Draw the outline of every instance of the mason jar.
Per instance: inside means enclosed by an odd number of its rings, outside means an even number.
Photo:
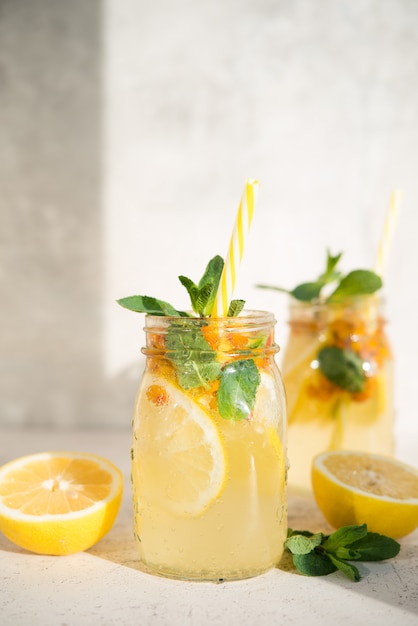
[[[313,304],[292,300],[289,307],[289,334],[282,365],[283,377],[287,395],[288,417],[289,484],[292,489],[307,491],[311,489],[311,465],[314,455],[327,450],[345,449],[392,455],[394,448],[394,390],[392,353],[386,333],[381,301],[374,295],[356,297],[336,303],[317,302]]]
[[[142,350],[146,357],[146,366],[138,391],[133,417],[132,476],[135,534],[143,564],[152,571],[165,576],[183,579],[219,581],[252,577],[274,567],[280,560],[287,531],[286,472],[286,413],[283,383],[274,358],[279,349],[274,340],[274,316],[269,312],[245,311],[237,317],[212,318],[145,316],[146,345]]]

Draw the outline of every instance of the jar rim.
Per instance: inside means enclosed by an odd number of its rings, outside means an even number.
[[[274,354],[279,351],[279,347],[274,341],[274,327],[276,320],[273,312],[256,310],[243,310],[238,316],[224,317],[195,317],[146,315],[144,331],[152,344],[154,340],[153,335],[167,335],[173,328],[178,332],[190,336],[197,331],[204,332],[204,327],[209,327],[221,336],[245,334],[246,336],[255,338],[261,334],[271,338],[266,345],[260,346],[246,347],[242,350],[235,348],[232,354],[248,358],[250,353]],[[145,355],[156,354],[155,345],[150,350],[147,342],[147,347],[141,350]],[[227,348],[218,350],[227,353]],[[163,352],[168,352],[165,347]]]
[[[385,299],[375,294],[363,294],[328,302],[323,299],[319,300],[306,302],[292,298],[289,304],[288,313],[288,324],[313,324],[319,328],[330,323],[332,321],[341,317],[354,316],[361,318],[371,323],[375,323],[379,320],[380,323],[386,323],[384,312],[385,308]]]
[[[215,323],[220,325],[225,324],[233,324],[236,320],[240,324],[243,322],[249,325],[262,323],[271,325],[276,323],[277,321],[273,312],[264,310],[257,310],[245,309],[236,316],[225,317],[221,316],[217,317],[199,317],[192,311],[184,311],[191,316],[171,316],[146,314],[145,318],[146,328],[154,323],[158,326],[172,322],[180,324],[189,322],[206,325],[209,323]]]
[[[305,310],[312,309],[322,309],[345,308],[372,305],[382,307],[385,303],[385,298],[381,295],[374,293],[370,294],[362,294],[350,296],[344,298],[333,300],[328,300],[325,298],[320,298],[308,301],[299,300],[290,295],[289,304],[289,309],[301,309]]]

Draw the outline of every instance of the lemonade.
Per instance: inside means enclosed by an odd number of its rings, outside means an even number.
[[[381,314],[380,304],[375,296],[363,296],[344,300],[337,303],[318,303],[293,302],[290,308],[290,333],[284,355],[282,366],[288,404],[289,485],[297,489],[306,490],[311,488],[311,461],[315,455],[325,450],[344,449],[392,455],[394,446],[393,435],[394,406],[393,389],[393,362],[390,348],[385,332],[385,322]]]
[[[146,356],[146,368],[139,387],[133,416],[132,476],[135,534],[143,563],[156,573],[181,579],[219,581],[245,578],[257,575],[277,565],[282,555],[287,534],[286,461],[286,409],[283,383],[274,358],[279,349],[274,340],[274,316],[269,312],[244,310],[244,300],[230,300],[224,315],[219,316],[216,302],[226,263],[218,255],[210,260],[198,284],[186,276],[178,277],[190,296],[192,311],[179,310],[164,300],[142,295],[126,297],[118,301],[126,309],[147,314],[145,320],[146,344],[142,351]]]
[[[254,576],[275,566],[281,558],[287,528],[285,430],[285,407],[282,381],[273,357],[278,349],[273,340],[274,315],[260,312],[245,312],[236,318],[185,318],[148,315],[145,321],[147,366],[137,395],[133,426],[132,475],[135,516],[135,532],[143,562],[154,571],[166,576],[195,580],[229,580]]]
[[[289,335],[282,363],[283,378],[287,397],[288,418],[289,486],[299,491],[311,491],[311,463],[315,455],[326,450],[349,449],[392,455],[394,446],[393,435],[394,408],[393,379],[393,362],[390,348],[385,332],[385,321],[381,309],[381,301],[377,295],[383,284],[381,277],[374,272],[366,269],[353,270],[345,274],[339,268],[342,252],[334,256],[327,251],[325,270],[312,281],[301,283],[291,290],[281,287],[264,285],[260,287],[287,293],[290,298]]]

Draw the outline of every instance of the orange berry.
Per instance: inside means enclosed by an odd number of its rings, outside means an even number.
[[[159,385],[154,384],[149,386],[146,392],[147,398],[154,404],[158,406],[164,406],[168,401],[168,395],[165,389]]]

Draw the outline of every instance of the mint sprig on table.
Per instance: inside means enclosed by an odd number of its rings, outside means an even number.
[[[339,570],[353,582],[358,582],[361,578],[358,568],[351,562],[376,561],[390,559],[397,555],[400,549],[400,544],[392,538],[377,533],[369,532],[366,524],[341,527],[330,535],[326,535],[322,533],[313,533],[309,531],[288,530],[288,537],[284,544],[286,549],[292,553],[294,565],[298,571],[309,576],[318,576],[327,575]]]
[[[343,253],[332,256],[328,250],[325,270],[314,281],[301,283],[291,290],[280,287],[259,284],[258,287],[283,292],[302,302],[324,304],[340,303],[353,297],[371,295],[379,290],[382,286],[382,280],[376,273],[363,269],[354,270],[344,275],[338,268]],[[358,393],[363,391],[366,383],[366,378],[361,357],[352,350],[333,345],[328,345],[319,350],[317,357],[320,371],[328,380],[338,387],[351,393]]]
[[[136,295],[116,300],[121,306],[132,311],[152,315],[173,317],[166,335],[166,344],[167,356],[175,366],[178,383],[183,389],[187,390],[202,386],[207,388],[213,380],[219,379],[219,388],[217,397],[219,414],[224,418],[238,420],[248,418],[253,410],[260,377],[257,367],[252,359],[239,360],[221,367],[216,354],[202,333],[201,324],[194,324],[196,317],[203,319],[211,316],[224,265],[223,258],[218,255],[210,260],[201,279],[196,283],[191,279],[182,275],[178,278],[189,294],[193,314],[179,309],[164,301],[150,296]],[[229,303],[227,317],[237,317],[244,307],[246,301],[235,299]]]

